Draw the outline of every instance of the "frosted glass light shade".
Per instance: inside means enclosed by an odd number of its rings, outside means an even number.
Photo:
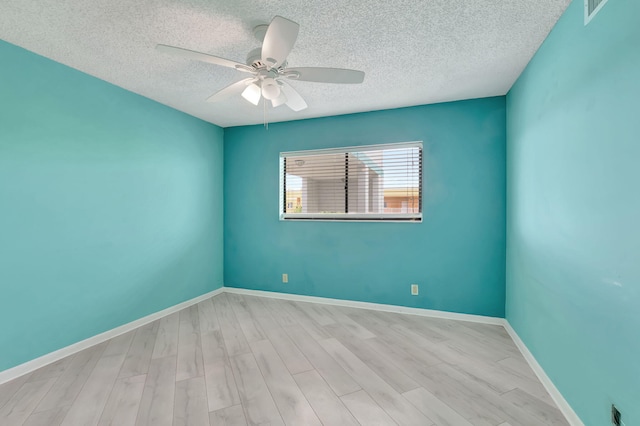
[[[258,105],[261,95],[261,89],[257,84],[253,83],[246,88],[242,93],[242,97],[254,105]]]
[[[280,89],[276,81],[271,78],[266,78],[262,83],[262,95],[265,99],[270,100],[277,99],[280,94]]]
[[[274,108],[286,103],[287,102],[287,98],[281,90],[279,96],[271,101]]]

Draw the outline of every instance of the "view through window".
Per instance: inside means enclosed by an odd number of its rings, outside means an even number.
[[[282,219],[319,220],[375,220],[420,221],[422,216],[422,142],[417,142],[281,153],[281,185],[280,192],[281,200],[280,215]]]

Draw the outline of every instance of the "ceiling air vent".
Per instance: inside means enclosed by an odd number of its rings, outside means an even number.
[[[608,0],[584,0],[585,4],[585,25],[587,25],[604,6]]]

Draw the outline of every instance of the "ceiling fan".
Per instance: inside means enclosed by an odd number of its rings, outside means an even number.
[[[333,68],[311,67],[302,67],[288,68],[286,59],[296,41],[299,30],[299,24],[280,16],[275,16],[269,25],[259,25],[254,29],[254,33],[259,39],[263,38],[262,47],[253,50],[248,54],[246,64],[203,53],[177,47],[160,44],[156,45],[157,50],[171,54],[235,69],[252,75],[224,88],[208,98],[207,102],[216,102],[224,100],[236,94],[241,93],[242,97],[257,106],[261,98],[271,101],[273,108],[285,104],[294,111],[299,111],[307,108],[307,104],[297,91],[286,80],[293,80],[328,83],[351,84],[358,84],[363,82],[365,73],[361,71]]]

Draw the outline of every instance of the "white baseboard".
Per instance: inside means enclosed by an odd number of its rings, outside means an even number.
[[[224,287],[224,292],[238,294],[270,298],[314,303],[373,310],[404,314],[464,321],[496,325],[504,325],[504,319],[495,317],[457,313],[426,309],[374,303],[319,297],[293,294],[254,290],[228,287]]]
[[[225,287],[213,291],[149,315],[50,353],[12,368],[0,372],[0,384],[2,384],[90,347],[108,340],[207,299],[215,296],[223,292],[230,293],[287,300],[307,302],[340,306],[430,317],[503,326],[567,420],[573,426],[584,426],[583,423],[550,379],[524,343],[506,319],[501,318],[399,306],[302,295]]]
[[[506,319],[504,320],[504,327],[528,363],[548,392],[571,426],[584,426],[584,424],[551,380],[522,340]]]
[[[185,308],[217,295],[223,292],[225,288],[220,288],[213,291],[154,313],[139,319],[115,328],[70,345],[27,362],[0,372],[0,385],[73,354],[118,336]]]
[[[397,313],[464,321],[503,326],[506,330],[526,360],[567,420],[571,426],[584,426],[583,423],[547,375],[515,331],[506,319],[486,316],[465,314],[417,308],[412,308],[399,306],[319,297],[236,288],[224,287],[224,292],[238,294],[288,300],[316,303]]]

